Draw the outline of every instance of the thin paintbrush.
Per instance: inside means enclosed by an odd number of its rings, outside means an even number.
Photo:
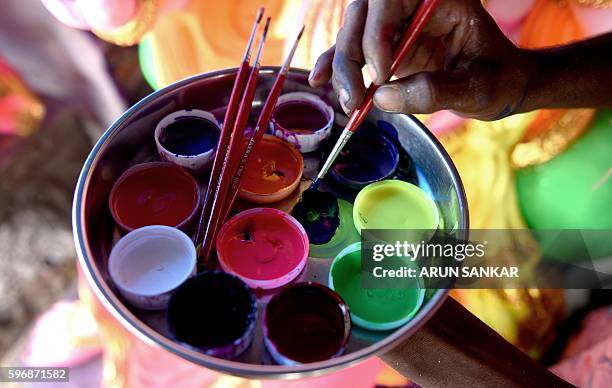
[[[200,245],[203,234],[204,222],[209,218],[212,205],[212,196],[217,185],[223,162],[239,106],[240,100],[243,94],[250,67],[251,50],[255,35],[262,18],[265,11],[264,7],[261,7],[258,12],[243,56],[242,62],[237,73],[224,119],[216,154],[214,159],[208,187],[206,193],[204,202],[194,240],[196,247]]]
[[[352,135],[363,121],[373,106],[373,96],[379,85],[371,83],[367,90],[362,104],[352,112],[344,129],[316,178],[311,184],[310,189],[316,189],[325,175]],[[414,45],[421,32],[433,13],[440,0],[422,0],[422,1],[401,39],[396,46],[394,50],[391,68],[391,74],[396,73],[402,61]]]
[[[242,158],[233,178],[229,192],[229,197],[224,207],[223,217],[220,218],[221,222],[226,220],[238,195],[242,178],[242,174],[251,157],[253,151],[267,130],[272,113],[282,90],[291,63],[304,30],[304,25],[298,34],[290,51],[281,67],[272,87],[264,104],[253,132],[247,144]]]
[[[271,18],[267,18],[254,62],[252,67],[244,94],[242,98],[230,140],[229,146],[226,153],[213,200],[212,208],[204,234],[204,240],[200,252],[200,256],[206,265],[213,247],[220,218],[223,211],[234,170],[237,165],[239,154],[244,136],[244,131],[250,112],[259,77],[260,63],[260,58],[267,34]]]

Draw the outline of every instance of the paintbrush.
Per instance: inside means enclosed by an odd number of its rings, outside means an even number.
[[[260,61],[262,51],[269,27],[270,18],[268,17],[261,37],[255,58],[239,108],[230,139],[229,145],[224,159],[215,194],[212,200],[212,209],[206,227],[204,234],[204,240],[200,252],[200,256],[206,265],[211,253],[221,217],[235,167],[237,167],[239,155],[244,135],[244,130],[246,126],[250,112],[259,77]]]
[[[198,225],[194,239],[196,247],[200,246],[203,235],[204,222],[209,218],[212,205],[211,199],[218,182],[229,141],[239,106],[240,100],[243,94],[250,67],[251,50],[258,27],[265,11],[264,7],[259,8],[241,63],[236,76],[227,109],[225,115],[216,154],[214,159],[210,177]]]
[[[304,30],[303,25],[296,38],[290,51],[281,67],[259,115],[255,128],[247,144],[244,152],[231,183],[228,200],[224,206],[224,211],[220,220],[222,222],[226,220],[238,195],[243,173],[249,161],[254,150],[266,131],[273,111],[275,107],[283,87],[288,71],[289,73],[291,63]]]
[[[316,190],[331,166],[351,137],[358,128],[373,107],[373,96],[379,85],[371,83],[367,90],[363,101],[360,106],[352,112],[344,129],[317,176],[310,186],[309,190]],[[394,51],[390,75],[397,72],[402,61],[415,44],[418,37],[433,13],[440,0],[422,0],[408,27],[399,41],[396,45]]]

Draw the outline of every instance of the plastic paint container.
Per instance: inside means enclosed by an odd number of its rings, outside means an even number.
[[[199,187],[195,179],[181,168],[170,163],[160,162],[151,162],[134,166],[125,171],[115,183],[110,194],[109,203],[111,214],[119,226],[127,232],[148,225],[164,225],[182,228],[188,225],[195,217],[200,204],[200,192]]]
[[[330,241],[324,244],[319,245],[311,243],[309,253],[310,257],[323,258],[333,258],[344,248],[353,243],[360,241],[360,234],[355,228],[353,220],[353,204],[342,199],[338,199],[339,213],[339,225]]]
[[[351,324],[348,307],[337,293],[323,285],[311,282],[293,284],[287,287],[273,297],[268,303],[264,311],[263,322],[264,343],[272,357],[277,363],[284,365],[291,365],[303,363],[322,361],[341,355],[350,336]]]
[[[167,115],[159,122],[155,129],[154,135],[158,153],[161,159],[174,163],[193,172],[199,173],[207,171],[212,167],[212,163],[220,135],[220,124],[212,113],[195,109],[185,109]]]
[[[329,137],[331,133],[334,121],[334,111],[332,107],[314,94],[305,92],[292,92],[280,96],[271,118],[270,125],[270,129],[273,134],[292,144],[302,153],[306,153],[314,151],[318,149],[322,141]]]
[[[256,298],[246,285],[239,279],[232,275],[220,272],[203,272],[184,283],[172,296],[168,305],[167,320],[171,334],[176,340],[186,344],[208,355],[232,360],[246,350],[251,343],[256,322]]]
[[[329,272],[329,286],[337,292],[346,302],[350,308],[352,322],[356,325],[369,330],[388,330],[396,328],[410,321],[418,311],[424,300],[425,290],[419,286],[416,279],[406,279],[406,282],[412,281],[416,282],[410,287],[400,288],[385,288],[375,289],[363,288],[361,282],[361,242],[357,242],[345,248],[335,257]]]
[[[255,148],[243,173],[239,197],[247,201],[257,203],[270,203],[279,201],[289,196],[299,184],[301,179],[304,163],[302,156],[292,145],[274,136],[265,135]]]
[[[281,211],[270,208],[255,208],[239,213],[223,225],[218,234],[216,242],[217,255],[222,269],[237,276],[252,288],[269,289],[279,287],[286,284],[296,278],[302,271],[307,262],[308,252],[308,238],[304,229],[293,217]]]
[[[173,291],[196,272],[196,252],[194,244],[186,234],[175,228],[158,225],[141,227],[129,233],[119,240],[112,250],[108,262],[108,269],[110,277],[121,294],[128,302],[137,307],[148,310],[164,309]]]
[[[361,129],[354,135],[329,170],[329,177],[334,181],[343,186],[347,186],[355,190],[359,190],[369,184],[378,181],[389,178],[394,174],[398,166],[399,160],[399,153],[395,144],[383,134],[379,131],[373,130]]]
[[[419,187],[407,182],[398,180],[386,180],[380,182],[372,183],[359,192],[354,203],[353,218],[356,229],[360,232],[364,229],[397,229],[432,230],[437,228],[439,223],[439,213],[435,202]]]

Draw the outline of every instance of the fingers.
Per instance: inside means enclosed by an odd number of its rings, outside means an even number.
[[[399,31],[403,21],[410,14],[405,12],[404,2],[399,0],[369,0],[367,15],[363,37],[362,45],[366,63],[367,69],[373,82],[377,84],[381,84],[387,81],[391,77],[390,70],[392,59],[392,54],[395,34]]]
[[[335,52],[332,63],[332,82],[338,94],[339,101],[344,111],[348,114],[362,102],[365,92],[365,88],[361,70],[364,64],[364,59],[361,44],[366,16],[368,8],[366,0],[356,0],[350,4],[346,11],[344,19],[344,23],[337,36]]]
[[[385,84],[378,89],[374,96],[374,103],[381,109],[390,112],[412,114],[432,113],[439,110],[448,109],[469,115],[478,111],[480,107],[479,102],[475,99],[470,87],[470,79],[467,73],[460,74],[441,71],[422,72]]]
[[[309,75],[309,79],[308,79],[310,86],[314,87],[318,87],[323,85],[328,82],[332,75],[332,63],[334,56],[335,49],[335,45],[329,49],[319,56],[315,65]]]

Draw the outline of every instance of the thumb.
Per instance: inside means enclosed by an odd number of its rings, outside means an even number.
[[[389,112],[411,114],[419,114],[432,113],[436,111],[449,109],[462,113],[472,112],[475,107],[473,95],[473,90],[470,86],[470,79],[468,74],[462,74],[445,71],[437,71],[433,72],[420,72],[382,85],[374,95],[374,104],[381,109]]]

